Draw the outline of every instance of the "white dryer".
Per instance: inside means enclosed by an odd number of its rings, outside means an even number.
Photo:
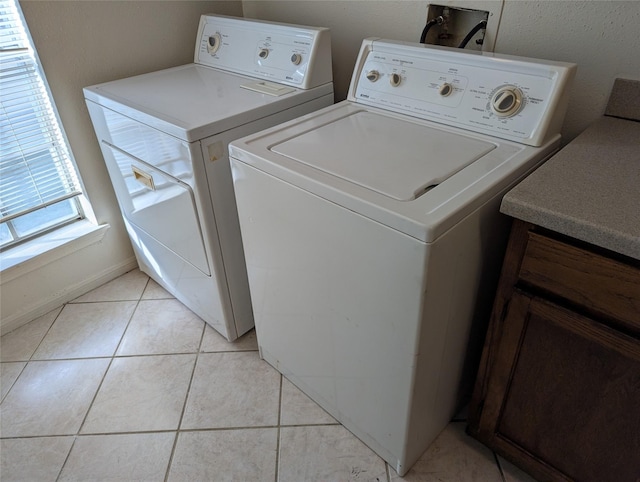
[[[329,29],[296,26],[220,16],[202,16],[199,26],[195,51],[195,63],[85,88],[86,102],[140,268],[230,341],[253,328],[254,324],[228,157],[227,142],[332,104],[333,98],[330,41]]]
[[[230,144],[231,163],[261,356],[310,396],[403,475],[457,412],[472,383],[508,234],[508,219],[498,212],[502,195],[558,149],[570,82],[576,65],[477,53],[381,40],[366,40],[361,48],[346,101]]]

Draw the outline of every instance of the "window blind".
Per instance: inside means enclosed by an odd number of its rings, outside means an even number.
[[[80,184],[47,87],[46,82],[17,6],[14,0],[0,0],[0,203],[0,224],[81,194]]]

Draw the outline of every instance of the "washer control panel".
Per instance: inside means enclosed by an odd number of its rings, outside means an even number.
[[[332,81],[331,64],[330,39],[328,29],[305,27],[229,17],[207,15],[201,17],[195,51],[195,63],[285,84],[305,89],[314,87]]]
[[[547,134],[558,134],[566,108],[567,87],[575,72],[575,64],[551,62],[492,54],[488,55],[454,49],[379,40],[365,40],[350,87],[349,100],[504,138],[531,145],[540,145]]]

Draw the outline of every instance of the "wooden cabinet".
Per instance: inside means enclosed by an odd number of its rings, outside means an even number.
[[[640,482],[640,263],[567,239],[520,221],[515,221],[506,255],[469,414],[469,433],[541,481],[554,480]]]

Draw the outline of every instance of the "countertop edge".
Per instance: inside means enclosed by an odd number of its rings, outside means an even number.
[[[640,239],[621,232],[611,230],[604,227],[592,224],[567,216],[563,216],[551,210],[530,205],[512,197],[507,198],[508,194],[503,199],[500,210],[504,214],[542,227],[556,232],[591,244],[640,261]]]
[[[597,121],[506,194],[502,201],[500,211],[507,215],[640,261],[640,122],[604,116]]]

